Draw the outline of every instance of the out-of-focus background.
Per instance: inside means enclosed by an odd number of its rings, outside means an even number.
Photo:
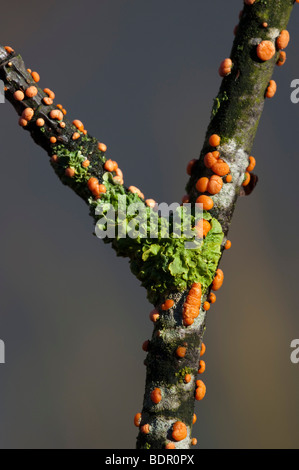
[[[0,236],[0,337],[6,345],[6,364],[0,364],[0,448],[134,448],[137,432],[132,418],[141,409],[145,376],[143,341],[151,336],[152,327],[148,315],[151,308],[144,291],[129,270],[127,260],[117,258],[111,248],[92,235],[93,225],[86,206],[71,190],[60,183],[49,164],[47,156],[18,125],[18,118],[10,103],[0,104],[1,179],[0,192],[1,229]],[[212,103],[220,84],[218,69],[220,62],[229,55],[242,1],[152,0],[16,1],[13,14],[5,14],[1,20],[1,41],[21,53],[27,66],[41,74],[40,85],[55,90],[57,102],[66,106],[69,119],[81,119],[90,133],[108,145],[108,156],[116,160],[124,172],[126,184],[139,186],[147,197],[166,202],[180,201],[187,178],[185,170],[187,162],[199,154],[209,119]],[[275,70],[278,91],[274,99],[267,101],[252,152],[257,160],[258,185],[250,197],[239,199],[230,233],[232,247],[222,260],[225,282],[215,305],[209,312],[205,337],[207,370],[204,378],[208,395],[195,407],[198,419],[194,429],[199,448],[298,448],[299,366],[290,361],[292,339],[299,338],[298,298],[298,186],[299,106],[290,101],[290,82],[299,76],[299,6],[295,6],[289,28],[291,36],[286,65]]]

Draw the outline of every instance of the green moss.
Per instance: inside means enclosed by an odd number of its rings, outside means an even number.
[[[184,367],[184,368],[179,371],[180,372],[175,373],[175,375],[180,383],[182,383],[184,382],[184,378],[186,374],[192,374],[193,371],[192,370],[190,367]]]

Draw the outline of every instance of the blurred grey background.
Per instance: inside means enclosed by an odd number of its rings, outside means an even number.
[[[143,341],[151,336],[152,328],[148,316],[151,306],[138,282],[129,271],[127,260],[117,258],[111,248],[92,235],[93,229],[87,206],[68,188],[62,185],[49,165],[47,156],[18,125],[18,118],[10,103],[0,105],[1,174],[0,291],[0,337],[6,345],[6,364],[0,364],[0,448],[134,448],[137,431],[133,424],[133,415],[141,409],[145,377]],[[220,84],[218,69],[220,62],[229,55],[242,1],[152,0],[16,1],[12,12],[1,19],[1,42],[21,53],[27,66],[41,74],[40,86],[54,89],[57,102],[66,107],[70,119],[81,119],[90,133],[108,145],[108,156],[118,161],[124,172],[126,184],[139,186],[146,196],[169,203],[181,199],[187,179],[185,170],[187,162],[199,154],[209,119],[212,103]],[[239,199],[230,234],[232,248],[223,258],[224,286],[208,316],[205,340],[207,347],[205,381],[208,395],[196,407],[198,420],[193,429],[199,448],[297,448],[299,439],[298,419],[299,366],[290,362],[291,340],[299,337],[298,298],[298,187],[299,105],[290,103],[291,81],[299,76],[299,6],[295,6],[289,28],[291,35],[285,66],[274,70],[279,92],[266,105],[252,153],[257,159],[258,186],[250,197]],[[1,0],[2,12],[8,7]]]

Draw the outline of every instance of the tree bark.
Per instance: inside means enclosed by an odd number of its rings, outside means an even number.
[[[132,240],[125,244],[118,238],[109,240],[119,256],[129,256],[132,270],[148,290],[148,295],[159,315],[154,324],[154,331],[147,349],[145,394],[138,427],[137,448],[163,449],[169,443],[180,449],[191,447],[196,384],[207,313],[203,307],[209,296],[212,286],[211,273],[215,274],[224,249],[236,202],[242,188],[252,146],[263,108],[267,89],[280,53],[276,41],[281,31],[286,28],[294,2],[293,0],[257,0],[251,5],[245,4],[230,55],[232,63],[231,73],[224,77],[218,94],[215,100],[203,148],[193,168],[187,187],[187,192],[191,203],[195,203],[199,195],[195,185],[200,177],[211,178],[213,171],[205,166],[204,156],[214,150],[208,141],[212,134],[217,134],[221,140],[217,149],[220,153],[220,158],[229,165],[232,180],[228,183],[224,177],[221,192],[210,196],[214,206],[209,212],[212,219],[212,226],[217,222],[221,225],[222,234],[215,246],[216,263],[211,263],[205,278],[210,280],[202,292],[200,313],[190,326],[184,325],[183,318],[184,305],[193,283],[198,281],[196,275],[192,275],[185,281],[186,286],[178,288],[177,281],[169,275],[166,284],[159,290],[159,282],[148,285],[143,274],[144,251],[149,240]],[[107,200],[116,205],[114,195],[123,194],[135,201],[143,202],[147,212],[151,211],[140,195],[135,195],[121,184],[114,182],[116,172],[112,171],[109,179],[105,170],[106,155],[103,147],[83,129],[79,129],[63,115],[62,119],[52,118],[49,114],[59,108],[49,99],[49,92],[40,89],[30,73],[26,69],[21,57],[8,47],[0,47],[0,78],[4,81],[6,98],[11,102],[22,119],[25,110],[32,109],[34,113],[23,128],[29,132],[36,143],[46,150],[56,173],[63,183],[68,185],[89,205],[92,218],[99,220],[94,210]],[[261,61],[257,54],[257,45],[266,40],[277,46],[271,60]],[[106,192],[100,200],[92,196],[88,183],[91,177],[106,185]],[[182,423],[187,435],[180,440],[173,432],[176,421]],[[152,397],[152,391],[159,388],[161,399],[156,402]],[[173,305],[165,311],[162,306],[166,299],[173,300]],[[34,86],[38,92],[33,96],[27,96],[27,89]],[[24,99],[16,99],[15,91],[24,91]],[[185,348],[185,355],[178,355],[177,351],[179,347]],[[74,168],[74,175],[70,176],[66,171],[70,167]],[[37,119],[42,119],[45,123],[39,127]],[[153,260],[162,261],[157,253]],[[82,166],[86,160],[90,161],[88,167]]]

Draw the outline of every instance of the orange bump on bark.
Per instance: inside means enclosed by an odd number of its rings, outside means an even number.
[[[268,87],[266,91],[266,96],[267,98],[271,98],[275,95],[277,88],[276,82],[274,80],[270,80]]]
[[[232,180],[232,175],[230,174],[229,173],[226,177],[226,183],[230,183]]]
[[[195,399],[199,401],[203,399],[206,393],[206,387],[203,381],[199,380],[197,380],[196,383],[197,387],[195,391]]]
[[[186,351],[187,351],[186,347],[182,346],[179,346],[176,351],[176,356],[181,358],[185,357]]]
[[[104,143],[100,143],[99,141],[98,145],[98,149],[102,152],[104,153],[105,151],[106,153],[107,147]]]
[[[231,59],[229,58],[225,58],[221,63],[218,71],[220,76],[223,77],[224,77],[230,74],[231,72],[232,66],[233,64]]]
[[[18,101],[22,101],[23,100],[25,96],[23,92],[24,91],[18,90],[13,94],[14,99]]]
[[[28,107],[24,109],[22,113],[22,118],[27,119],[25,120],[30,121],[34,115],[34,110],[32,108]]]
[[[56,143],[57,140],[56,137],[52,136],[51,138],[50,136],[50,141],[52,144]]]
[[[215,294],[211,292],[209,295],[209,301],[212,305],[213,304],[216,302],[216,296]]]
[[[65,122],[60,122],[59,125],[61,128],[65,128],[66,125]]]
[[[276,41],[276,46],[277,44],[278,49],[285,49],[288,45],[290,38],[289,32],[286,30],[282,30],[280,33],[280,34]]]
[[[60,121],[63,119],[63,114],[59,109],[55,109],[51,111],[50,114],[49,113],[51,119],[54,119]]]
[[[208,196],[204,195],[200,195],[196,200],[196,203],[201,204],[202,204],[202,206],[203,210],[207,210],[208,211],[212,209],[214,205],[214,203],[212,199]]]
[[[137,413],[134,417],[134,425],[137,427],[141,426],[140,425],[141,420],[142,416],[141,413]]]
[[[150,425],[148,424],[144,424],[146,425],[141,426],[140,431],[141,429],[141,433],[145,434],[149,434],[150,432]]]
[[[208,311],[210,308],[210,303],[206,301],[205,301],[203,305],[203,309],[206,311]]]
[[[50,98],[53,100],[55,99],[55,93],[51,90],[48,88],[44,88],[43,90],[49,97]]]
[[[145,202],[148,207],[153,208],[156,206],[156,201],[152,199],[146,199]]]
[[[280,51],[278,59],[276,64],[279,66],[285,65],[284,64],[286,61],[286,52],[284,51]]]
[[[217,158],[212,154],[215,152],[210,152],[206,154],[204,158],[204,163],[207,168],[212,168],[213,165],[217,162]]]
[[[184,204],[189,203],[190,199],[188,195],[186,193],[182,198],[182,204]]]
[[[150,397],[152,402],[156,404],[158,404],[162,399],[161,391],[160,388],[156,388],[151,392]]]
[[[195,413],[193,415],[193,420],[192,422],[194,425],[197,420],[197,417]]]
[[[36,120],[36,124],[39,128],[40,127],[44,126],[45,122],[43,118],[39,118]]]
[[[204,373],[204,372],[206,368],[206,366],[205,361],[201,360],[200,359],[199,364],[198,373],[200,374]]]
[[[246,171],[251,172],[249,171],[253,171],[253,169],[254,169],[256,165],[256,161],[254,157],[253,156],[249,156],[249,164],[247,168],[246,167]]]
[[[198,221],[195,227],[197,235],[200,238],[206,237],[208,233],[211,229],[211,225],[210,222],[205,219],[202,219]]]
[[[225,162],[223,160],[219,159],[211,168],[214,173],[219,176],[224,176],[228,174],[230,170],[229,165]]]
[[[83,168],[87,168],[90,164],[90,162],[87,158],[86,160],[82,162],[82,166]]]
[[[28,123],[28,121],[26,119],[22,118],[20,118],[18,122],[20,126],[25,127]]]
[[[170,442],[165,445],[165,449],[174,449],[176,448],[174,443]]]
[[[49,105],[53,104],[53,102],[52,98],[48,97],[44,97],[42,101],[45,103],[43,104]]]
[[[232,245],[230,240],[227,240],[224,247],[227,251],[228,250],[231,248],[231,244]]]
[[[74,120],[72,123],[79,131],[83,132],[84,128],[84,127],[83,123],[79,120],[75,119],[77,120]]]
[[[257,47],[256,53],[260,60],[265,61],[269,60],[274,56],[275,52],[275,46],[272,41],[267,40],[263,40]]]
[[[192,438],[191,441],[191,445],[195,446],[196,444],[197,446],[197,439],[196,438]]]
[[[161,307],[163,311],[170,309],[174,304],[174,300],[170,299],[167,299],[162,305]]]
[[[248,5],[253,5],[255,2],[255,0],[244,0],[244,3]]]
[[[78,132],[74,132],[72,136],[72,140],[78,140],[76,139],[80,138],[80,134]]]
[[[192,172],[193,167],[196,161],[198,160],[194,159],[193,159],[188,163],[187,167],[187,171],[186,169],[188,175],[190,176]]]
[[[66,176],[73,178],[75,175],[75,169],[71,167],[67,167],[69,168],[66,168],[65,173]]]
[[[153,309],[150,313],[150,320],[155,323],[159,318],[160,315],[159,314],[157,310],[155,309]]]
[[[147,352],[149,347],[149,340],[147,340],[143,342],[142,347],[143,351]]]
[[[186,383],[190,383],[190,382],[192,378],[190,374],[186,374],[184,378],[184,380]]]
[[[205,344],[203,343],[202,342],[201,347],[200,356],[203,356],[205,354],[206,348]]]
[[[4,46],[5,50],[10,54],[14,52],[14,49],[9,46]]]
[[[114,162],[110,159],[106,160],[106,161],[104,165],[104,169],[110,172],[114,171],[114,166],[115,168]]]
[[[213,147],[216,147],[220,145],[221,140],[219,135],[215,134],[214,134],[210,136],[209,141],[209,145]]]
[[[182,422],[180,421],[178,421],[174,423],[172,429],[172,438],[176,441],[180,441],[186,438],[187,436],[187,429],[186,425]]]
[[[262,25],[265,29],[266,28],[268,27],[268,23],[267,22],[263,22]]]
[[[31,71],[31,75],[33,79],[36,83],[39,82],[40,78],[40,76],[37,72],[33,71],[32,73]]]
[[[243,187],[244,185],[244,187],[248,185],[250,181],[250,173],[246,172],[245,173],[245,179],[242,184]]]
[[[224,278],[224,274],[222,270],[218,268],[216,271],[216,274],[213,281],[212,285],[212,289],[215,291],[219,290],[221,287],[223,283]]]
[[[31,86],[26,89],[25,94],[28,98],[31,98],[37,95],[38,91],[36,87],[35,86]]]
[[[221,177],[217,175],[212,175],[208,183],[207,190],[210,194],[218,194],[221,190],[223,185],[223,181]]]
[[[203,177],[199,179],[196,184],[196,188],[199,192],[203,193],[206,192],[208,186],[209,180],[209,178],[205,177]]]

